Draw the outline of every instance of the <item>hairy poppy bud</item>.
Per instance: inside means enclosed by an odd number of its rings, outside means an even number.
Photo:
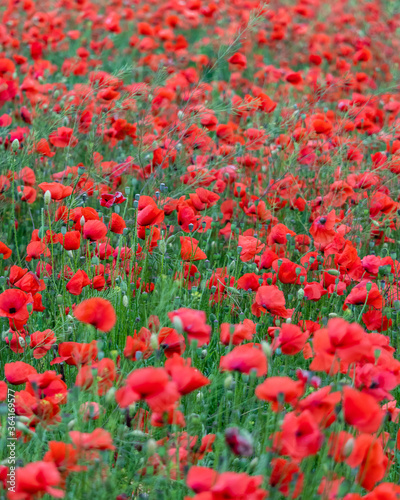
[[[262,350],[267,357],[270,357],[272,353],[272,350],[270,344],[265,341],[262,341],[261,344]]]
[[[174,316],[174,317],[172,321],[174,327],[178,332],[178,333],[182,334],[183,332],[183,324],[181,318],[178,316]]]
[[[115,402],[115,397],[116,389],[115,387],[111,387],[107,392],[105,396],[106,403],[110,404]]]
[[[124,295],[122,301],[124,307],[127,308],[129,304],[129,300],[127,296],[128,295]]]
[[[157,447],[157,444],[155,440],[151,438],[147,441],[146,449],[149,456],[153,455],[156,451]]]
[[[346,443],[344,446],[343,451],[343,453],[346,458],[350,456],[354,448],[354,446],[355,442],[353,438],[350,438]]]
[[[159,346],[158,342],[158,338],[157,334],[153,333],[150,338],[150,346],[155,350],[157,350]]]
[[[230,374],[229,373],[225,379],[224,384],[225,389],[230,389],[232,385],[233,381],[233,376]]]
[[[165,240],[161,239],[158,242],[158,247],[160,251],[163,255],[166,253],[166,249],[167,249]]]
[[[47,190],[44,195],[44,200],[45,204],[49,205],[52,199],[51,194],[52,193],[48,190]]]
[[[18,139],[14,139],[12,142],[12,148],[13,152],[19,151],[18,150],[20,146],[19,140]]]

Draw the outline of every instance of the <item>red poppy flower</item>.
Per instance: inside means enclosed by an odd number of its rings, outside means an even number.
[[[72,186],[64,186],[63,184],[56,182],[51,183],[43,182],[37,186],[42,190],[43,193],[49,191],[51,195],[51,199],[55,201],[59,201],[71,195],[73,190]]]
[[[52,145],[58,148],[75,147],[78,142],[77,138],[73,134],[73,129],[66,127],[61,127],[49,135],[49,139]]]
[[[82,450],[86,451],[91,450],[115,450],[113,443],[111,434],[107,431],[101,428],[96,428],[93,432],[89,433],[84,433],[77,431],[73,431],[69,432],[71,439],[78,450]]]
[[[115,194],[105,193],[101,195],[100,205],[104,207],[109,208],[115,205],[123,203],[126,199],[122,194],[121,192],[116,192]]]
[[[284,403],[295,405],[298,400],[302,395],[304,391],[304,383],[301,381],[296,381],[284,376],[282,377],[269,377],[261,384],[256,387],[255,393],[258,398],[264,400],[271,402],[273,411],[278,411],[282,408]]]
[[[15,476],[15,491],[11,494],[11,498],[32,500],[35,497],[40,497],[47,494],[56,498],[63,498],[66,494],[60,489],[54,487],[56,486],[60,486],[61,480],[61,476],[54,463],[50,462],[39,461],[39,462],[28,463],[26,466],[17,468]]]
[[[5,363],[4,367],[4,371],[5,377],[9,383],[15,385],[19,385],[27,382],[30,375],[37,374],[37,372],[35,368],[29,364],[21,361],[17,361],[10,363]]]
[[[194,261],[205,260],[207,257],[205,253],[199,248],[199,243],[197,239],[190,237],[180,237],[181,247],[181,259],[188,261]]]
[[[279,290],[276,286],[261,286],[258,290],[256,294],[254,302],[252,306],[252,312],[255,316],[260,317],[262,313],[268,312],[273,315],[276,315],[281,317],[286,318],[290,317],[290,312],[286,309],[285,304],[285,298],[283,292]]]
[[[50,147],[46,139],[42,138],[35,144],[35,148],[34,151],[39,154],[43,156],[52,157],[55,155],[55,152],[51,152]]]
[[[161,223],[164,219],[164,211],[158,208],[156,203],[151,197],[147,196],[141,196],[139,202],[138,209],[139,211],[137,219],[137,223],[142,226],[146,226],[153,225]]]
[[[336,222],[336,215],[333,209],[328,215],[318,217],[313,223],[310,229],[310,233],[316,243],[321,245],[324,247],[332,241],[335,235],[334,226]]]
[[[211,383],[210,380],[203,375],[200,371],[191,366],[191,358],[184,359],[175,353],[165,363],[165,369],[175,383],[180,394],[185,395]]]
[[[344,416],[347,423],[354,426],[361,432],[367,432],[372,433],[378,430],[384,418],[384,413],[381,409],[377,401],[374,397],[349,387],[344,387],[343,392],[343,406]]]
[[[15,289],[8,289],[0,294],[0,317],[4,317],[8,318],[12,321],[15,321],[19,323],[25,324],[29,317],[29,313],[27,307],[28,304],[33,302],[32,296],[26,293],[21,290]]]
[[[324,440],[324,436],[313,416],[311,411],[305,410],[298,416],[293,412],[287,413],[284,418],[282,426],[281,440],[280,444],[282,454],[289,455],[292,459],[299,461],[310,455],[315,455],[321,448]]]
[[[60,233],[58,235],[58,240],[61,245],[68,251],[72,250],[76,250],[80,248],[81,237],[81,233],[78,231],[68,231],[64,234]]]
[[[68,364],[73,366],[82,365],[93,362],[96,359],[98,351],[97,350],[97,344],[96,340],[91,341],[93,342],[88,343],[66,342],[60,343],[58,347],[58,351],[60,356],[55,358],[51,361],[51,365],[64,362]]]
[[[100,331],[109,332],[116,325],[116,316],[115,311],[111,303],[107,300],[99,297],[95,297],[83,301],[74,309],[74,316],[80,321],[84,323],[90,324]]]
[[[182,308],[175,311],[168,313],[168,316],[178,331],[187,333],[189,341],[197,340],[199,346],[210,343],[211,327],[206,324],[206,315],[204,311],[194,310],[192,309]]]
[[[256,332],[256,324],[252,321],[248,319],[244,319],[243,323],[234,325],[232,325],[229,323],[222,323],[221,326],[220,340],[224,345],[228,345],[232,342],[232,345],[237,345],[241,344],[245,340],[251,340]]]
[[[119,215],[115,213],[114,212],[111,216],[111,221],[110,219],[109,227],[110,231],[116,234],[123,234],[125,227],[126,229],[126,224],[123,218]]]
[[[5,260],[9,258],[12,254],[12,251],[7,245],[0,241],[0,254],[3,255],[3,259]]]
[[[281,328],[279,335],[275,339],[273,345],[274,349],[280,348],[283,354],[288,355],[294,355],[302,351],[306,343],[309,336],[309,332],[303,332],[298,326],[284,323]]]
[[[378,482],[382,480],[386,474],[389,460],[384,451],[380,442],[375,436],[368,434],[361,434],[355,438],[353,451],[346,461],[347,464],[353,469],[359,468],[356,480],[362,487],[368,490],[372,490]]]
[[[83,229],[83,237],[93,242],[98,241],[104,239],[108,231],[107,227],[104,223],[99,220],[89,220],[84,223]]]
[[[254,370],[257,376],[262,376],[267,374],[267,359],[259,344],[250,343],[248,344],[240,345],[236,347],[228,354],[220,358],[220,371],[236,371],[247,374]]]

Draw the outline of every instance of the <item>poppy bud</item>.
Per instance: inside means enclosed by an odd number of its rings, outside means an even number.
[[[32,431],[25,425],[22,422],[18,421],[17,421],[15,426],[17,430],[18,430],[26,434],[29,434],[34,435],[34,432]]]
[[[19,421],[23,423],[26,423],[31,421],[32,420],[28,417],[24,416],[18,416],[17,419],[17,421]]]
[[[262,350],[265,355],[265,356],[270,357],[272,353],[272,350],[270,344],[265,341],[261,341],[261,346]]]
[[[83,166],[79,166],[78,169],[78,175],[81,176],[85,173],[85,168]]]
[[[115,397],[116,389],[115,387],[111,387],[107,392],[105,396],[105,400],[107,404],[114,403],[115,401]]]
[[[85,222],[85,218],[83,215],[80,220],[80,225],[83,226],[84,226]]]
[[[300,301],[301,300],[303,299],[305,294],[304,289],[299,289],[297,293],[297,297]]]
[[[182,320],[178,317],[180,316],[174,316],[173,320],[172,321],[174,327],[178,332],[178,333],[182,334],[183,332],[183,325]]]
[[[158,247],[160,251],[164,256],[166,252],[166,244],[165,240],[161,239],[158,242]]]
[[[158,342],[158,338],[157,334],[153,333],[150,338],[150,346],[155,350],[157,350],[159,346]]]
[[[366,288],[367,292],[370,292],[372,287],[372,283],[370,282],[369,281],[366,285]]]
[[[127,308],[129,304],[129,300],[127,296],[128,295],[124,295],[122,301],[123,306],[126,308]]]
[[[33,305],[32,303],[28,303],[27,305],[27,309],[29,314],[31,313],[33,309]]]
[[[50,203],[52,198],[51,197],[51,192],[48,190],[47,190],[44,195],[44,200],[45,204],[49,205]]]
[[[327,273],[330,275],[335,276],[340,276],[340,272],[338,270],[334,269],[330,269],[328,271],[327,269]]]
[[[14,139],[12,142],[12,148],[13,152],[19,151],[18,150],[20,146],[19,140],[18,139]]]
[[[71,419],[68,423],[68,429],[72,429],[76,423],[77,421],[75,419]]]
[[[146,448],[147,454],[150,456],[155,454],[157,447],[157,443],[154,439],[150,438],[147,442]]]
[[[343,453],[346,458],[350,456],[354,448],[354,444],[355,442],[353,438],[350,438],[346,443],[344,446],[343,451]]]
[[[343,318],[346,320],[350,320],[353,316],[352,310],[348,309],[344,311]]]
[[[225,389],[230,389],[232,386],[233,380],[233,376],[230,374],[229,373],[225,379],[224,384]]]

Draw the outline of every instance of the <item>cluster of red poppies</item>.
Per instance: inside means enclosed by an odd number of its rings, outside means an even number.
[[[267,498],[320,498],[324,500],[395,500],[400,498],[400,359],[400,262],[397,249],[400,242],[400,14],[391,1],[272,0],[262,6],[255,0],[192,0],[172,1],[7,0],[0,15],[0,145],[2,152],[0,179],[0,315],[3,325],[1,344],[0,419],[1,426],[0,495],[11,500],[35,500],[42,497],[138,499],[259,500]],[[9,441],[16,450],[9,456]]]

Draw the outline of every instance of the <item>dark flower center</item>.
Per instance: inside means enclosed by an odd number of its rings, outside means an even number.
[[[9,313],[12,314],[16,313],[16,308],[13,307],[9,309]]]
[[[322,218],[321,218],[319,222],[321,223],[319,224],[325,224],[326,222],[326,218],[324,217]]]

